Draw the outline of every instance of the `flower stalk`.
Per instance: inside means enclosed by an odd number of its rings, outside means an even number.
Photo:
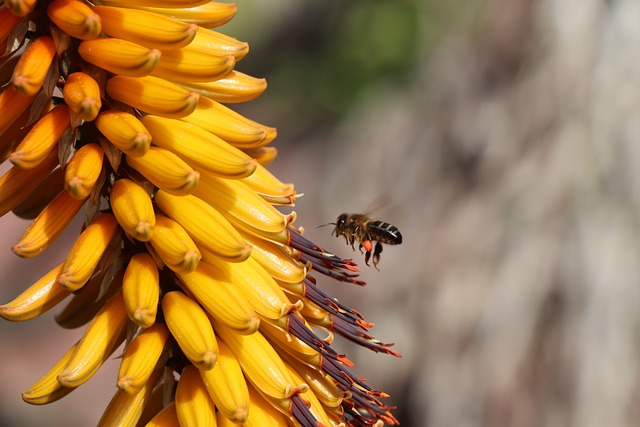
[[[12,0],[0,5],[0,43],[8,48],[0,60],[1,69],[14,71],[0,75],[0,161],[13,164],[0,179],[0,216],[10,213],[33,220],[12,250],[18,257],[33,258],[47,250],[79,213],[86,220],[76,239],[53,268],[12,301],[0,306],[0,316],[10,321],[26,321],[63,304],[55,319],[62,328],[85,328],[82,338],[43,376],[23,393],[24,402],[39,405],[57,401],[90,379],[111,358],[120,364],[113,397],[98,425],[207,425],[363,427],[398,423],[381,399],[388,395],[372,388],[351,372],[354,363],[330,347],[335,333],[376,352],[399,356],[390,346],[368,335],[372,323],[322,290],[319,276],[363,286],[355,262],[335,256],[304,237],[290,208],[299,196],[292,184],[282,182],[266,168],[278,153],[271,145],[278,131],[241,115],[227,105],[256,98],[266,89],[266,81],[235,70],[249,49],[248,44],[211,29],[231,20],[237,6],[204,0],[101,0],[96,3],[79,0]],[[123,343],[121,360],[112,358]]]

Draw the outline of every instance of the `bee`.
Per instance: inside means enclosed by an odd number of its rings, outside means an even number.
[[[331,234],[337,237],[344,236],[347,243],[355,250],[354,244],[357,240],[359,244],[359,249],[361,253],[365,250],[365,264],[369,267],[369,261],[373,252],[373,265],[379,271],[378,265],[383,248],[382,244],[397,245],[402,243],[402,236],[399,230],[392,224],[377,220],[372,219],[366,215],[362,214],[351,214],[343,213],[337,219],[335,223],[330,223],[322,225],[336,225]],[[373,251],[373,242],[375,242],[375,248]]]

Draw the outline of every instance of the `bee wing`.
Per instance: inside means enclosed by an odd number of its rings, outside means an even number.
[[[379,216],[380,213],[387,210],[391,204],[390,198],[388,194],[383,194],[378,196],[372,201],[368,205],[367,209],[361,212],[362,214],[373,218]]]
[[[402,218],[406,218],[406,202],[393,201],[389,194],[385,193],[377,197],[369,204],[369,208],[361,212],[372,219],[391,223],[400,222]]]

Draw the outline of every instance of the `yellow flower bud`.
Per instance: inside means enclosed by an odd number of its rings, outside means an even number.
[[[52,21],[63,31],[73,37],[83,40],[88,40],[97,38],[102,30],[101,19],[87,4],[81,1],[73,0],[54,0],[49,5],[47,9],[47,14]]]
[[[77,116],[86,121],[91,121],[96,118],[102,105],[100,90],[97,83],[92,77],[85,73],[81,72],[76,72],[68,76],[63,89],[64,100],[69,107]]]
[[[12,81],[12,85],[16,90],[25,95],[34,95],[41,89],[56,52],[54,43],[52,38],[48,36],[42,36],[33,41],[25,50],[15,67]]]

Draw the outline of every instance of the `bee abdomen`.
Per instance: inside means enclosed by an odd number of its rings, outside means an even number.
[[[402,244],[402,236],[398,229],[391,224],[381,221],[375,220],[368,223],[369,232],[373,240],[379,241],[379,242],[391,245]]]

